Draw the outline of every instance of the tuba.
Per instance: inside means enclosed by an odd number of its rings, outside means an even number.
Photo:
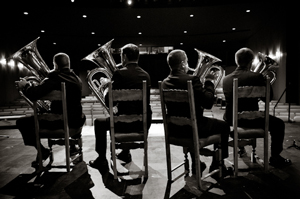
[[[214,76],[214,88],[216,89],[224,74],[224,69],[216,64],[215,63],[223,61],[218,58],[203,51],[201,51],[195,48],[198,54],[198,61],[195,69],[188,69],[191,70],[193,73],[193,75],[199,77],[201,82],[204,82],[205,80],[206,75],[211,74],[215,75]]]
[[[101,81],[101,77],[109,80],[110,81],[115,70],[117,70],[119,66],[119,64],[117,65],[114,60],[111,53],[111,45],[114,39],[113,39],[108,42],[91,53],[82,59],[83,60],[87,60],[91,61],[97,65],[97,68],[94,69],[88,72],[87,76],[87,80],[89,88],[90,88],[97,98],[106,110],[109,112],[109,108],[105,105],[105,95],[107,91],[108,87],[108,81]]]
[[[37,41],[39,37],[34,40],[13,54],[10,58],[10,59],[14,59],[16,61],[21,63],[30,71],[31,71],[34,76],[28,76],[24,77],[25,81],[30,81],[32,84],[37,85],[41,84],[42,82],[47,76],[50,71],[49,67],[46,64],[40,55],[37,49]],[[38,100],[37,102],[38,106],[38,110],[41,112],[49,111],[50,109],[50,101],[44,101]],[[21,90],[19,90],[19,93],[24,100],[33,108],[33,103],[25,96]]]
[[[252,65],[251,69],[249,70],[255,72],[260,73],[264,76],[268,75],[270,78],[271,79],[270,82],[271,85],[275,82],[277,74],[276,75],[275,69],[278,68],[278,63],[274,60],[272,59],[268,56],[262,53],[258,52],[258,57],[259,61],[257,65]]]

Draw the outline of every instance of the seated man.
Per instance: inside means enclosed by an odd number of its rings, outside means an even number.
[[[237,67],[233,72],[223,78],[223,89],[226,100],[226,110],[224,114],[224,120],[228,122],[231,126],[232,123],[233,97],[233,79],[238,77],[238,86],[265,86],[265,81],[263,75],[260,73],[251,72],[250,70],[254,57],[253,51],[248,48],[242,48],[236,52],[235,56],[235,60]],[[285,130],[285,125],[283,121],[279,118],[269,115],[269,129],[271,137],[271,156],[269,160],[270,164],[275,167],[280,167],[292,164],[291,163],[291,160],[281,157],[280,154],[283,149],[283,145]],[[238,111],[253,111],[259,110],[258,99],[254,98],[252,99],[239,100],[239,104]],[[238,121],[238,126],[242,127],[257,128],[264,128],[264,118],[260,118],[253,120],[242,120],[242,119]],[[271,99],[273,94],[272,87],[269,88],[271,89],[270,97]]]
[[[39,85],[33,85],[29,82],[23,79],[16,82],[17,88],[23,91],[24,95],[31,100],[37,100],[41,97],[49,93],[54,90],[61,90],[61,82],[65,82],[66,88],[67,109],[68,119],[68,124],[70,128],[76,128],[81,127],[84,125],[86,118],[82,111],[81,101],[82,83],[80,79],[70,68],[70,60],[68,55],[64,53],[58,53],[53,57],[54,70],[49,73],[47,78]],[[33,146],[36,147],[35,130],[34,116],[27,117],[21,118],[16,121],[17,126],[22,135],[25,145]],[[56,129],[63,128],[63,121],[44,121],[39,124],[41,128],[52,129]],[[57,101],[51,102],[50,108],[51,112],[56,113],[62,113],[62,107],[61,102]],[[46,148],[41,144],[42,154],[43,160],[46,160],[50,154],[50,150]],[[75,145],[70,146],[70,153],[76,153]],[[81,136],[80,134],[75,136]]]
[[[221,134],[222,155],[222,159],[228,158],[228,141],[230,129],[229,125],[226,122],[212,118],[204,117],[203,112],[204,108],[211,109],[213,105],[214,101],[214,90],[213,75],[207,75],[204,85],[200,82],[200,78],[192,75],[187,74],[189,68],[188,65],[188,60],[185,52],[181,50],[172,50],[167,57],[167,61],[169,65],[171,71],[169,76],[163,80],[162,85],[162,89],[183,89],[187,90],[187,81],[191,79],[194,91],[195,104],[197,123],[199,134],[199,138],[204,138],[216,134]],[[170,132],[178,137],[192,137],[192,131],[185,132],[187,131],[182,128],[172,128],[170,125]],[[172,110],[176,111],[180,115],[189,115],[189,106],[176,106]],[[219,163],[217,159],[213,158],[209,171],[211,172],[219,167]],[[195,167],[194,160],[195,154],[190,152],[192,160],[192,173],[195,174]],[[230,174],[225,166],[223,160],[223,176]],[[205,170],[206,166],[204,162],[201,162],[202,173]]]
[[[147,120],[148,129],[150,128],[152,116],[152,113],[150,105],[150,94],[151,82],[150,77],[148,73],[138,66],[139,54],[139,50],[137,46],[133,44],[126,44],[121,50],[121,60],[123,68],[114,72],[112,79],[112,85],[113,89],[142,89],[142,84],[143,80],[147,80],[147,105],[148,103],[147,112]],[[95,149],[99,156],[94,160],[92,160],[88,163],[91,167],[99,169],[101,173],[108,172],[108,165],[106,157],[107,139],[107,131],[110,130],[110,121],[109,117],[105,118],[97,118],[94,123],[96,143]],[[114,114],[131,113],[142,113],[141,104],[134,102],[124,102],[122,103],[118,103],[117,108],[117,112]],[[142,122],[139,122],[135,125],[117,124],[115,127],[117,132],[119,128],[126,132],[143,130]],[[131,155],[129,150],[122,150],[122,152],[117,155],[117,158],[127,163],[131,162]],[[108,106],[108,94],[105,97],[105,102]]]

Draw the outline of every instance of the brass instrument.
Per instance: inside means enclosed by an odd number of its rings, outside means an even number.
[[[41,84],[42,82],[47,76],[50,71],[49,67],[47,65],[42,58],[38,51],[37,46],[37,41],[39,37],[34,40],[13,54],[10,58],[15,60],[18,62],[22,63],[34,76],[27,76],[23,78],[27,81],[30,81],[32,84],[37,85]],[[50,109],[50,101],[44,101],[38,100],[37,103],[39,106],[39,111],[43,112],[45,111],[49,111]],[[19,92],[22,98],[24,98],[27,103],[33,108],[33,102],[26,97],[20,89]]]
[[[103,106],[104,106],[109,113],[109,109],[105,104],[105,97],[106,91],[108,88],[108,82],[106,81],[101,81],[101,78],[106,78],[110,81],[115,70],[117,70],[119,65],[116,65],[116,64],[111,53],[111,45],[113,41],[113,39],[108,42],[91,53],[82,59],[83,60],[87,60],[91,61],[97,65],[97,68],[94,69],[88,72],[87,76],[87,80],[89,87]]]
[[[214,79],[214,88],[216,88],[221,80],[224,74],[224,69],[216,64],[217,62],[221,62],[222,60],[214,56],[203,51],[199,50],[195,48],[198,54],[198,61],[195,69],[189,69],[193,71],[193,75],[199,77],[201,82],[203,83],[207,74],[213,74],[215,78]]]
[[[268,56],[260,52],[258,52],[258,57],[259,61],[257,65],[252,65],[251,69],[249,70],[255,72],[260,73],[264,76],[268,75],[270,78],[271,79],[270,82],[271,85],[275,82],[277,74],[276,75],[275,69],[278,68],[278,63],[274,60],[272,59]]]

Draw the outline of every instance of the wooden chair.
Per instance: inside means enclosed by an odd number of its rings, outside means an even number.
[[[255,153],[256,143],[256,138],[264,138],[264,170],[267,171],[268,169],[268,138],[269,116],[270,89],[270,80],[267,76],[266,86],[254,86],[238,87],[238,80],[236,77],[233,81],[233,129],[234,135],[233,139],[234,155],[234,176],[236,177],[238,174],[238,147],[243,147],[247,145],[252,145],[251,162],[256,162],[257,157]],[[248,111],[238,112],[238,98],[265,98],[265,111]],[[252,120],[250,119],[265,118],[265,129],[260,129],[246,128],[238,127],[238,119],[245,119]],[[232,140],[229,144],[229,146],[232,146]]]
[[[221,156],[221,134],[213,135],[206,138],[198,139],[198,132],[196,115],[193,89],[191,81],[187,81],[188,90],[167,89],[163,89],[160,80],[159,82],[159,86],[162,112],[163,118],[165,137],[166,154],[167,166],[167,172],[168,180],[173,182],[180,178],[181,176],[189,174],[189,162],[187,157],[188,149],[194,152],[195,156],[197,185],[202,191],[203,189],[201,181],[215,173],[219,171],[219,177],[223,176],[222,175],[221,164],[222,157]],[[218,159],[220,163],[219,169],[215,170],[203,177],[201,175],[200,161],[200,157],[199,152],[201,148],[201,154],[205,155],[215,155]],[[180,103],[185,102],[189,104],[190,112],[190,116],[188,117],[179,116],[175,114],[171,114],[168,110],[168,104],[171,103]],[[169,129],[170,124],[178,126],[182,126],[187,125],[192,128],[193,138],[180,138],[173,136]],[[171,158],[170,145],[181,146],[183,147],[183,149],[185,160],[181,163],[171,169]],[[173,179],[172,176],[172,172],[184,165],[185,167],[185,171]],[[212,144],[218,144],[219,149],[215,151],[211,151],[208,149],[203,148],[205,147]],[[202,153],[202,151],[207,153],[206,154]]]
[[[41,114],[38,111],[38,105],[36,101],[34,101],[34,109],[35,127],[36,139],[38,154],[38,164],[37,173],[40,173],[51,168],[54,160],[52,150],[52,145],[64,145],[65,147],[66,164],[65,166],[68,173],[70,170],[70,143],[79,145],[79,155],[75,157],[72,161],[78,160],[79,161],[83,161],[82,146],[82,141],[81,137],[74,139],[71,138],[72,136],[80,134],[82,130],[82,127],[78,128],[69,128],[68,123],[67,111],[66,96],[66,91],[65,84],[63,81],[61,84],[61,91],[55,90],[51,92],[38,100],[48,100],[50,101],[57,100],[62,102],[63,112],[62,114],[47,113]],[[45,167],[43,166],[41,148],[40,143],[40,139],[48,138],[48,144],[50,148],[50,160],[49,164]],[[47,120],[49,121],[62,120],[64,125],[63,129],[58,129],[52,130],[39,128],[39,120]]]
[[[110,122],[111,144],[111,148],[113,164],[114,179],[117,179],[118,177],[116,162],[116,149],[136,149],[140,148],[144,149],[144,177],[148,179],[148,144],[147,140],[148,136],[147,119],[147,90],[146,81],[143,81],[143,89],[131,89],[113,90],[111,82],[109,84],[109,100]],[[138,101],[142,102],[142,106],[143,112],[140,114],[129,114],[115,115],[113,106],[114,102],[120,102],[123,101]],[[119,122],[126,123],[130,123],[140,121],[143,123],[143,130],[138,132],[120,132],[120,130],[116,131],[115,124]]]

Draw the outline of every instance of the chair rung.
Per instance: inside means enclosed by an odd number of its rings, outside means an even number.
[[[173,168],[172,168],[171,172],[175,171],[176,170],[185,164],[185,162],[183,162],[179,164]]]
[[[135,149],[144,148],[144,143],[128,143],[122,142],[124,143],[116,143],[115,146],[116,149]]]

